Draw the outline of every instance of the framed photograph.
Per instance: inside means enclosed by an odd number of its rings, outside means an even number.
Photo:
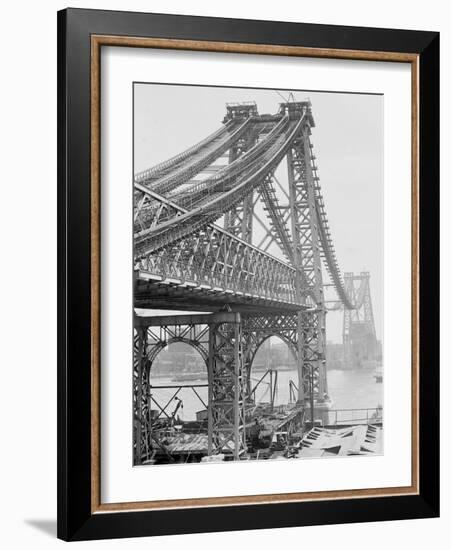
[[[439,514],[438,270],[439,34],[430,32],[70,9],[58,13],[58,198],[59,204],[58,537],[77,540],[430,517]]]

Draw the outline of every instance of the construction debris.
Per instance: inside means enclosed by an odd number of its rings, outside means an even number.
[[[382,427],[371,425],[359,425],[338,429],[322,428],[316,427],[308,432],[302,439],[298,445],[298,458],[312,458],[332,456],[367,455],[375,455],[383,453],[383,431]]]

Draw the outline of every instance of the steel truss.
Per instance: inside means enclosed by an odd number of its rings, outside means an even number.
[[[153,449],[158,447],[164,450],[163,445],[152,431],[152,402],[161,409],[152,396],[150,377],[152,365],[159,352],[171,343],[182,342],[190,345],[197,349],[204,360],[208,369],[209,403],[208,440],[209,454],[226,453],[238,458],[245,452],[245,432],[244,409],[245,389],[244,385],[241,319],[238,313],[221,313],[210,315],[174,316],[139,318],[135,319],[134,356],[134,381],[133,385],[134,405],[134,464],[140,464],[150,459]]]
[[[168,316],[164,318],[154,317],[135,319],[134,350],[134,371],[133,384],[134,406],[134,463],[139,464],[149,459],[154,448],[163,446],[152,432],[152,420],[151,416],[152,404],[152,396],[150,380],[151,367],[158,353],[168,345],[173,343],[180,342],[191,345],[199,352],[207,365],[209,346],[208,342],[209,332],[206,323],[208,315],[203,318],[187,316],[176,318]]]
[[[150,274],[162,281],[169,279],[177,281],[179,285],[190,284],[196,287],[206,286],[223,291],[239,293],[278,302],[302,305],[304,301],[301,295],[298,302],[295,289],[295,272],[294,268],[257,248],[231,235],[217,226],[210,225],[194,234],[190,235],[182,241],[169,245],[155,253],[145,255],[134,267],[144,274]]]
[[[245,436],[246,414],[246,404],[252,399],[251,376],[252,364],[258,349],[268,337],[277,336],[287,344],[294,358],[299,356],[298,314],[254,315],[242,315],[238,313],[220,313],[209,315],[175,316],[140,318],[135,324],[134,389],[134,418],[135,440],[134,455],[135,465],[149,460],[155,448],[162,448],[162,444],[152,431],[152,425],[157,417],[151,417],[152,404],[159,408],[158,417],[166,411],[153,399],[150,378],[152,365],[158,353],[170,343],[183,342],[192,346],[199,351],[207,366],[209,395],[208,408],[208,454],[224,453],[238,459],[246,450]],[[312,380],[315,400],[319,400],[324,394],[324,358],[318,357],[316,346],[319,317],[317,310],[304,310],[302,314],[302,378],[302,391],[306,396],[310,395]]]
[[[245,434],[245,380],[244,376],[242,327],[239,314],[237,313],[232,323],[217,322],[210,324],[209,351],[209,372],[208,441],[208,455],[222,453],[232,454],[236,460],[246,451]]]
[[[327,381],[325,367],[325,354],[319,354],[317,345],[318,339],[318,331],[321,320],[321,311],[316,309],[304,310],[300,313],[301,323],[301,331],[299,331],[299,317],[298,313],[257,316],[255,315],[243,316],[243,334],[245,350],[245,369],[247,380],[247,392],[251,391],[250,380],[252,365],[257,351],[264,341],[273,336],[280,338],[288,347],[301,370],[298,379],[302,381],[301,395],[303,400],[310,396],[312,375],[313,377],[313,395],[315,400],[322,401],[327,393]]]

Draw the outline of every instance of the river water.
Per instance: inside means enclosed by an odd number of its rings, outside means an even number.
[[[373,369],[361,369],[357,370],[328,370],[328,392],[331,399],[331,409],[358,409],[375,408],[379,405],[383,405],[383,384],[375,381]],[[162,389],[154,387],[152,395],[163,409],[180,385],[207,384],[206,374],[203,378],[193,381],[175,381],[170,377],[154,377],[151,381],[153,386],[173,386],[175,387]],[[179,407],[178,414],[183,421],[195,420],[196,412],[206,408],[191,388],[184,388],[176,395],[182,402],[182,406]],[[289,400],[289,381],[293,380],[297,386],[297,372],[293,370],[279,370],[275,405],[286,404]],[[261,383],[256,391],[256,401],[269,402],[269,384]],[[194,388],[206,404],[207,402],[207,387]],[[265,371],[254,371],[252,375],[253,385],[260,379]],[[178,401],[174,399],[165,411],[169,413],[173,411]],[[159,408],[153,403],[152,408]]]

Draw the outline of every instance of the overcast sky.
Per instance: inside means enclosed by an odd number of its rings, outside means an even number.
[[[370,281],[377,336],[382,340],[383,267],[383,96],[372,95],[303,91],[293,91],[296,100],[310,99],[316,127],[312,129],[312,139],[323,194],[341,273],[370,271]],[[275,90],[186,86],[151,84],[135,84],[134,89],[134,163],[134,173],[150,167],[184,150],[219,128],[225,113],[225,104],[229,102],[256,101],[260,114],[277,112],[282,98]],[[339,343],[342,339],[342,312],[330,312],[327,317],[327,339]],[[286,184],[286,166],[283,161],[277,174],[282,184]],[[289,96],[287,91],[279,91],[285,97]],[[255,225],[257,241],[260,230]]]

